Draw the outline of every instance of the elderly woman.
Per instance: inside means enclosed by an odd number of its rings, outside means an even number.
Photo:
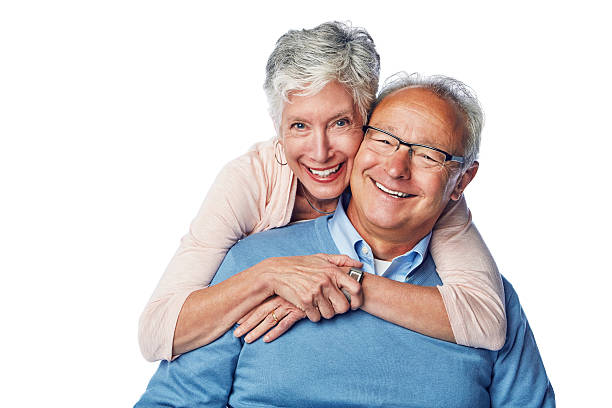
[[[360,306],[363,300],[360,285],[347,276],[347,267],[360,267],[360,263],[346,256],[320,254],[311,256],[268,259],[215,286],[207,287],[229,248],[237,241],[249,234],[332,213],[348,184],[354,157],[363,138],[362,128],[378,88],[379,58],[371,38],[365,30],[335,22],[323,24],[311,30],[291,31],[281,37],[268,61],[265,88],[278,137],[274,140],[257,144],[245,155],[228,164],[217,178],[141,316],[139,334],[141,350],[147,360],[170,359],[215,340],[237,322],[242,323],[234,334],[245,336],[251,342],[272,328],[263,341],[272,341],[304,316],[315,322]],[[431,289],[405,283],[406,298],[421,307],[407,310],[392,302],[370,313],[427,335],[469,346],[497,349],[505,342],[505,318],[502,286],[494,261],[472,223],[465,202],[461,201],[446,211],[436,225],[430,246],[443,286]]]

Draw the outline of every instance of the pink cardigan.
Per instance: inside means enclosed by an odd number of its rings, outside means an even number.
[[[182,305],[190,293],[205,287],[210,283],[226,253],[234,243],[250,234],[285,225],[290,221],[296,196],[297,180],[288,166],[279,166],[274,157],[274,144],[272,140],[256,144],[250,151],[226,165],[215,180],[188,232],[183,238],[140,318],[139,327],[139,340],[142,353],[147,360],[171,360],[174,331]],[[444,285],[438,287],[443,299],[457,344],[498,350],[504,343],[506,329],[503,288],[495,262],[473,223],[464,198],[442,215],[436,226],[429,247]]]

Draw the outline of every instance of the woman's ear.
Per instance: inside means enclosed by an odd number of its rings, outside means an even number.
[[[464,171],[462,175],[459,179],[451,195],[451,199],[456,201],[460,199],[463,192],[467,186],[474,178],[478,170],[479,166],[479,162],[475,161],[468,169]]]

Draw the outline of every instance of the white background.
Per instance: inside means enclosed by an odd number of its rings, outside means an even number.
[[[486,114],[479,172],[466,194],[476,222],[506,277],[514,284],[529,319],[560,406],[599,406],[607,399],[611,349],[608,335],[610,284],[609,247],[610,153],[610,43],[609,14],[596,2],[447,2],[328,1],[215,2],[115,1],[4,1],[0,7],[0,228],[2,391],[2,406],[130,406],[139,398],[156,366],[142,359],[137,344],[137,320],[141,311],[221,165],[245,151],[252,143],[274,135],[262,89],[265,62],[278,37],[291,28],[310,28],[326,20],[348,20],[369,30],[382,57],[382,78],[400,70],[447,74],[463,80],[477,90]]]

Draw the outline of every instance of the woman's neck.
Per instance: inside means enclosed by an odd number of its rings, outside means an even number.
[[[330,214],[334,212],[338,202],[338,198],[320,200],[316,198],[305,189],[302,184],[298,182],[298,186],[296,194],[296,198],[291,220],[292,222],[296,221],[312,219],[319,217],[322,215]]]

